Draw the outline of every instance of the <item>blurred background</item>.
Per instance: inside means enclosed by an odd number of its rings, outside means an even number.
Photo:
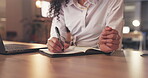
[[[0,0],[0,33],[2,37],[4,40],[19,41],[23,42],[42,43],[46,43],[47,40],[50,36],[50,30],[52,19],[53,18],[47,18],[48,12],[49,2],[48,2],[44,0]],[[125,17],[125,24],[123,30],[123,48],[128,49],[143,50],[147,50],[148,48],[148,24],[148,0],[125,0],[124,13],[125,11],[124,19]]]

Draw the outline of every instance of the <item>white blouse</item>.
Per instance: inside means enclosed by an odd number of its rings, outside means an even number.
[[[55,26],[57,26],[59,29],[62,36],[66,37],[66,31],[65,27],[67,27],[70,31],[74,39],[73,41],[75,45],[80,46],[95,47],[97,46],[98,38],[102,31],[106,26],[108,26],[112,27],[112,28],[117,30],[122,37],[123,19],[123,0],[87,0],[84,4],[84,6],[82,6],[76,1],[78,0],[70,0],[70,2],[66,5],[68,6],[63,5],[62,8],[60,16],[59,14],[60,20],[61,21],[58,21],[56,16],[53,20],[53,22],[52,24],[50,38],[55,37],[57,37],[55,30]]]

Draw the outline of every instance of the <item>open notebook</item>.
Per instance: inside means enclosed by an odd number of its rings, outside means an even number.
[[[63,52],[59,53],[55,53],[51,52],[47,49],[41,49],[38,51],[42,54],[46,55],[50,57],[59,57],[68,56],[72,56],[85,55],[98,54],[109,54],[111,53],[107,53],[103,52],[96,48],[88,47],[81,47],[71,46]]]

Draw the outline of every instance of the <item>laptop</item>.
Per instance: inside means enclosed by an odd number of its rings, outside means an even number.
[[[48,47],[44,44],[40,44],[30,43],[26,43],[12,42],[7,41],[9,42],[6,41],[3,41],[0,35],[0,54],[6,54],[4,55],[14,54],[27,53],[32,52],[39,51],[39,49],[44,49]],[[6,42],[6,44],[4,43]]]

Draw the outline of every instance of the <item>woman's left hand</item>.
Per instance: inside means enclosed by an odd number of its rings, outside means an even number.
[[[120,44],[120,38],[121,38],[117,30],[110,28],[112,27],[107,26],[103,31],[100,36],[99,39],[99,44],[98,42],[99,46],[99,49],[100,47],[101,51],[107,52],[111,52],[118,49]]]

